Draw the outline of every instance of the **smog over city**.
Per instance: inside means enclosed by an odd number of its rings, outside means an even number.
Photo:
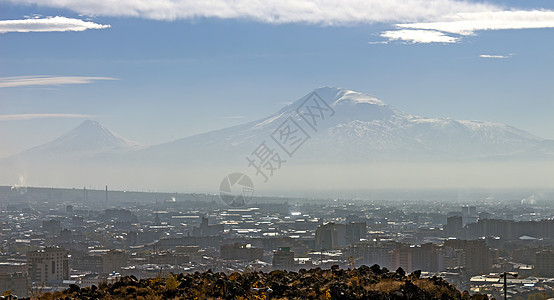
[[[0,292],[4,298],[57,299],[162,299],[548,299],[554,297],[554,17],[554,4],[549,1],[370,0],[226,1],[163,0],[146,2],[137,0],[106,1],[0,0]]]

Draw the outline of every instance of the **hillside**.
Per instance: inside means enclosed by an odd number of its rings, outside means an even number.
[[[420,278],[417,271],[409,275],[400,269],[393,273],[376,265],[370,268],[366,266],[351,270],[343,270],[335,266],[327,270],[320,269],[302,270],[298,272],[276,271],[268,273],[253,271],[229,274],[208,272],[201,273],[172,275],[162,278],[138,280],[132,276],[123,278],[119,281],[112,284],[82,289],[75,285],[64,291],[39,296],[40,299],[58,299],[62,298],[81,299],[267,299],[429,299],[489,299],[479,294],[471,296],[466,292],[462,293],[452,285],[440,278]]]

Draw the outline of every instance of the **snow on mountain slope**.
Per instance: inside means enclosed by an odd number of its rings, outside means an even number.
[[[458,121],[447,118],[436,119],[410,115],[397,109],[370,95],[339,88],[323,87],[315,90],[270,116],[256,121],[144,148],[137,143],[121,137],[94,121],[87,121],[52,142],[21,152],[19,159],[87,158],[94,162],[184,165],[192,163],[205,164],[242,163],[263,142],[286,158],[294,158],[295,162],[342,162],[458,160],[483,158],[492,156],[507,157],[521,153],[540,154],[544,140],[523,131],[504,124],[476,121]],[[279,140],[287,126],[302,140],[302,146],[286,152]]]
[[[460,121],[449,119],[435,119],[409,115],[371,96],[345,89],[325,87],[317,89],[277,112],[269,117],[245,124],[182,139],[169,143],[151,147],[140,152],[142,157],[151,160],[162,159],[167,162],[192,161],[200,163],[242,161],[264,141],[278,151],[283,151],[273,138],[282,124],[287,124],[289,118],[295,121],[309,137],[294,154],[296,162],[351,162],[385,160],[458,160],[519,153],[536,147],[543,140],[524,131],[503,124],[475,121]],[[302,115],[306,102],[315,94],[322,103],[311,102],[313,119]]]
[[[243,170],[255,171],[246,159],[253,158],[262,143],[268,147],[271,155],[278,153],[286,166],[279,175],[282,184],[297,184],[306,189],[309,174],[313,175],[311,181],[318,189],[336,185],[335,177],[339,177],[347,187],[366,188],[369,180],[376,180],[374,184],[397,184],[396,177],[410,186],[415,182],[424,184],[442,182],[450,183],[474,177],[477,184],[505,175],[528,170],[530,175],[523,177],[533,186],[544,178],[551,178],[549,168],[539,167],[554,160],[554,141],[545,140],[505,124],[477,121],[460,121],[447,118],[428,118],[407,114],[371,96],[349,90],[325,87],[317,89],[268,117],[240,125],[180,139],[168,143],[145,147],[121,137],[96,122],[87,121],[52,142],[28,150],[0,161],[0,181],[10,184],[24,178],[32,185],[59,186],[80,186],[84,184],[106,184],[140,188],[147,186],[193,190],[202,184],[211,188],[228,172]],[[473,166],[458,175],[444,180],[444,172],[456,173],[467,164]],[[479,177],[491,167],[495,168],[500,161],[503,168]],[[426,171],[430,174],[426,181],[420,178]],[[512,161],[515,169],[506,171]],[[528,168],[531,160],[537,168]],[[476,164],[484,168],[475,171]]]
[[[126,139],[113,132],[95,121],[87,120],[72,130],[52,141],[25,151],[19,154],[20,157],[33,159],[54,158],[59,158],[63,159],[68,157],[75,158],[86,156],[92,156],[103,153],[110,153],[132,151],[140,149],[141,145],[137,142]]]

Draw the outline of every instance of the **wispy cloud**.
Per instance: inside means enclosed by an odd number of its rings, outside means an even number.
[[[92,118],[96,116],[85,114],[75,114],[51,113],[49,114],[16,114],[4,115],[0,115],[0,121],[7,121],[26,120],[44,118]]]
[[[406,30],[402,30],[386,31],[381,33],[381,36],[393,41],[397,40],[409,43],[455,43],[459,41],[459,38],[450,36],[438,31],[432,30]]]
[[[540,10],[534,10],[532,11],[491,11],[467,13],[460,13],[443,17],[441,21],[414,23],[404,23],[395,25],[399,30],[383,32],[382,36],[393,40],[401,40],[409,42],[420,42],[413,39],[411,35],[402,33],[409,33],[410,30],[425,31],[432,32],[428,35],[435,35],[439,32],[444,40],[449,38],[454,42],[460,41],[462,37],[476,35],[478,31],[493,30],[512,30],[525,29],[554,28],[554,11]],[[436,42],[444,42],[440,38]]]
[[[57,85],[74,84],[85,84],[100,80],[117,80],[116,78],[106,77],[93,77],[71,76],[45,76],[41,75],[39,76],[26,76],[4,77],[0,77],[0,88],[12,87],[33,86]]]
[[[104,1],[92,0],[73,1],[69,0],[4,0],[19,4],[24,4],[69,9],[81,14],[101,16],[120,16],[137,17],[161,20],[192,19],[203,18],[236,19],[248,19],[268,23],[302,23],[332,25],[359,23],[390,22],[416,22],[436,19],[441,16],[462,12],[474,12],[498,10],[495,5],[455,0],[355,0],[285,0],[277,1],[261,0],[257,1],[247,0],[236,0],[232,1],[224,0],[199,1],[195,0],[159,0],[155,1],[133,0]]]
[[[509,58],[513,56],[513,54],[505,55],[496,55],[486,54],[482,54],[478,56],[481,58],[487,58],[498,59],[502,59]]]
[[[54,32],[77,31],[84,31],[88,29],[99,29],[108,28],[111,26],[99,24],[89,21],[82,21],[84,20],[55,16],[57,17],[41,18],[33,18],[14,20],[0,20],[0,33],[17,32]]]
[[[388,41],[371,41],[373,42],[368,42],[368,44],[372,45],[387,44],[390,42]],[[384,32],[382,33],[380,34],[382,35],[384,33],[386,33]]]

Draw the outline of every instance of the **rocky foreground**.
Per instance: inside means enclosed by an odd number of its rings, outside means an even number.
[[[62,292],[48,293],[36,296],[40,299],[226,299],[489,299],[481,294],[470,295],[466,292],[461,292],[440,277],[420,278],[420,271],[407,275],[402,269],[392,272],[375,265],[371,267],[363,266],[356,269],[343,270],[335,266],[327,270],[320,269],[302,270],[298,272],[276,271],[268,273],[253,271],[228,274],[211,272],[171,275],[164,277],[138,280],[134,277],[125,277],[113,284],[80,288],[74,285]]]

